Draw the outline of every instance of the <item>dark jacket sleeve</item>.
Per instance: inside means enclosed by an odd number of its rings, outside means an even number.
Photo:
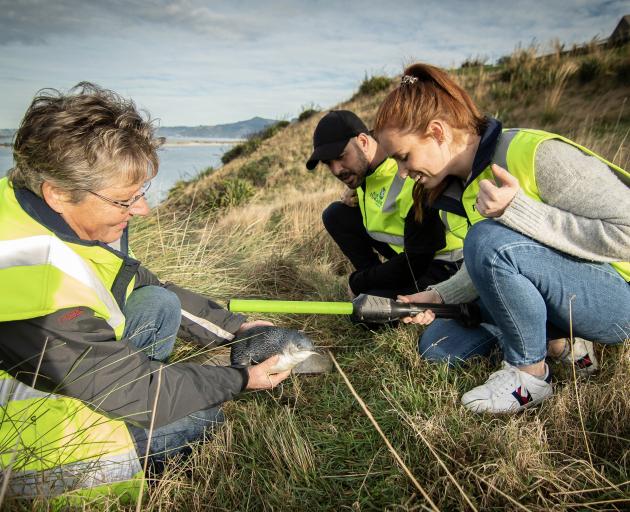
[[[135,288],[150,285],[161,286],[175,293],[180,300],[182,307],[182,319],[178,336],[188,341],[194,342],[204,346],[217,346],[222,345],[232,340],[234,334],[246,320],[245,316],[238,314],[231,313],[212,300],[198,293],[180,287],[170,282],[161,282],[154,274],[144,267],[140,266],[136,275]]]
[[[445,247],[446,243],[444,227],[439,217],[439,212],[432,208],[425,208],[422,222],[418,223],[414,217],[413,208],[405,218],[404,245],[404,252],[396,255],[385,262],[361,271],[356,271],[351,274],[349,280],[350,287],[355,294],[364,293],[370,290],[404,288],[413,286],[414,279],[419,280],[427,270],[437,251]]]
[[[61,310],[48,316],[27,320],[3,322],[0,334],[0,367],[25,384],[32,385],[39,358],[43,354],[35,385],[37,389],[77,398],[110,417],[132,422],[148,429],[155,397],[159,393],[155,416],[155,426],[165,425],[196,411],[215,406],[231,399],[247,385],[246,373],[242,370],[228,367],[205,366],[194,363],[165,364],[153,361],[127,344],[125,340],[117,341],[111,339],[111,330],[103,320],[95,317],[89,308],[76,308],[71,310]]]

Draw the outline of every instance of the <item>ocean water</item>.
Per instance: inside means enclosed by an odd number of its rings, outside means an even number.
[[[7,171],[13,166],[13,160],[12,155],[11,148],[6,146],[0,146],[0,177],[6,176]]]
[[[166,197],[169,189],[179,180],[189,180],[209,166],[216,167],[221,165],[221,157],[233,144],[210,144],[209,140],[207,145],[192,145],[185,144],[167,145],[159,149],[160,168],[158,174],[154,179],[150,190],[147,195],[150,205],[154,206]],[[0,146],[0,177],[4,176],[13,165],[13,159],[10,147]]]

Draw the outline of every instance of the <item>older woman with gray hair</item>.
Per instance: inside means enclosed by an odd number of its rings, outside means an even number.
[[[208,298],[170,283],[162,283],[131,254],[128,245],[128,221],[150,212],[144,195],[158,170],[157,140],[151,121],[139,114],[133,102],[89,83],[81,83],[67,94],[45,89],[33,100],[16,135],[14,146],[15,167],[0,182],[0,303],[0,405],[2,409],[0,467],[9,478],[8,491],[15,496],[56,495],[70,491],[134,496],[142,482],[141,458],[146,452],[157,470],[169,456],[187,451],[189,442],[200,440],[223,419],[220,405],[242,391],[271,388],[286,378],[290,372],[268,375],[273,359],[249,368],[216,367],[190,363],[166,364],[177,335],[206,346],[223,344],[259,322],[246,322],[243,316],[230,313]]]

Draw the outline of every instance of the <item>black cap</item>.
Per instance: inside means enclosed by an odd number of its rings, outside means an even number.
[[[361,133],[370,133],[366,126],[357,115],[350,111],[344,110],[336,110],[328,113],[320,120],[314,132],[313,139],[314,150],[306,164],[307,169],[311,170],[315,168],[320,161],[327,161],[335,159],[341,155],[349,140],[353,137]]]

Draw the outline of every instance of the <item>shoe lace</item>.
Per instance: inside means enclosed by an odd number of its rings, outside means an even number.
[[[486,384],[495,392],[513,391],[519,387],[525,387],[525,383],[523,381],[521,373],[516,367],[510,365],[506,362],[503,362],[504,367],[490,375]]]

